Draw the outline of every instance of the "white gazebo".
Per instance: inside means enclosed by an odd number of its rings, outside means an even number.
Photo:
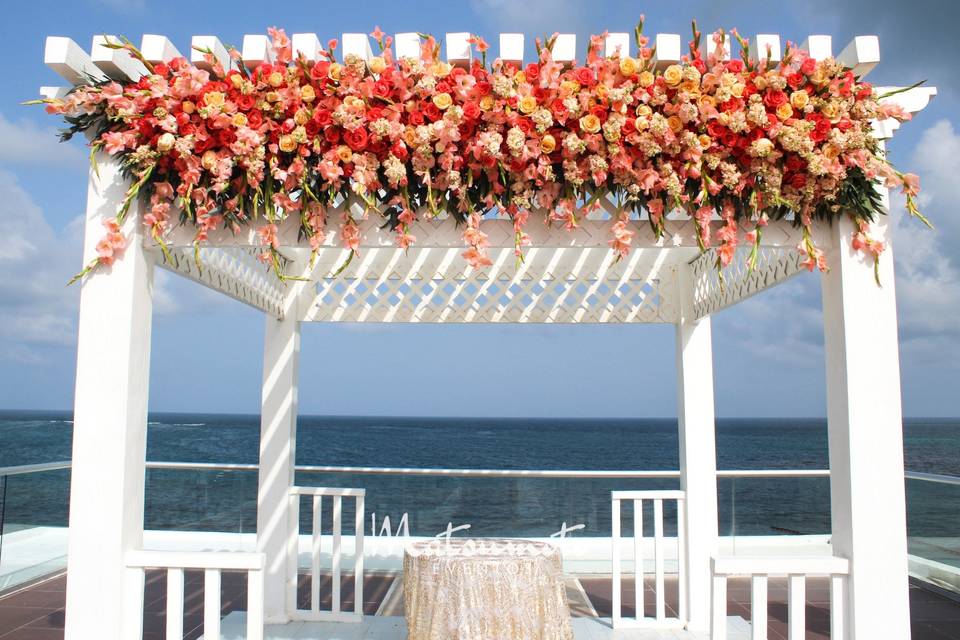
[[[607,244],[608,215],[617,212],[612,202],[572,231],[531,224],[532,245],[521,265],[515,264],[512,225],[506,218],[485,220],[493,266],[477,270],[461,260],[462,241],[452,219],[418,222],[411,231],[419,241],[403,252],[377,219],[360,219],[363,207],[346,200],[337,209],[357,214],[363,237],[358,255],[343,272],[336,273],[348,255],[332,232],[311,266],[309,246],[298,237],[295,219],[281,225],[280,249],[289,272],[305,279],[283,283],[256,261],[259,243],[254,231],[213,233],[195,263],[192,231],[176,228],[167,240],[173,259],[166,258],[131,214],[123,229],[131,240],[125,256],[110,271],[84,280],[81,293],[70,516],[66,640],[140,638],[145,567],[168,568],[168,638],[177,637],[177,612],[183,613],[183,569],[206,569],[206,638],[218,637],[220,569],[249,571],[249,638],[261,637],[263,626],[310,615],[296,610],[297,512],[300,493],[314,494],[314,504],[327,495],[294,486],[300,330],[303,322],[452,323],[672,323],[676,328],[681,496],[683,616],[676,624],[706,635],[715,617],[712,638],[724,637],[726,575],[752,575],[755,603],[763,609],[767,574],[790,574],[790,626],[802,632],[804,575],[832,575],[834,638],[910,638],[898,343],[892,249],[880,256],[878,287],[872,262],[851,248],[853,225],[847,218],[815,225],[815,242],[826,252],[831,270],[822,275],[832,521],[832,557],[718,558],[717,486],[710,315],[803,272],[797,250],[802,231],[789,220],[772,221],[763,233],[760,260],[750,271],[739,256],[719,277],[713,251],[699,252],[692,220],[667,219],[667,234],[658,240],[646,224],[635,224],[634,252],[616,263]],[[143,518],[153,283],[155,266],[186,277],[264,312],[265,332],[256,553],[163,553],[143,550]],[[108,36],[97,36],[89,55],[69,38],[50,37],[46,44],[45,62],[71,84],[97,78],[137,79],[144,68],[121,51],[102,46]],[[103,220],[114,217],[128,186],[112,160],[104,155],[89,180],[84,263],[92,260]],[[861,75],[879,62],[877,38],[856,37],[837,57]],[[147,60],[167,60],[180,54],[166,37],[146,35],[141,46]],[[913,113],[922,109],[936,90],[915,88],[891,98]],[[245,36],[242,57],[249,66],[268,58],[266,37]],[[656,35],[658,63],[680,59],[680,35]],[[500,36],[503,59],[522,59],[522,36]],[[811,36],[805,45],[815,58],[831,56],[829,36]],[[316,57],[319,42],[313,33],[293,36],[294,48]],[[366,37],[348,33],[342,39],[347,52],[370,55]],[[196,36],[192,45],[211,49],[229,66],[225,48],[215,37]],[[758,50],[780,55],[779,36],[758,36]],[[573,59],[573,36],[559,39],[555,58]],[[466,34],[448,34],[448,58],[467,56],[456,45]],[[888,217],[874,224],[874,236],[890,243]],[[889,139],[897,125],[889,120],[875,125],[878,137]],[[364,499],[362,490],[334,494],[333,501]],[[356,537],[358,569],[362,574],[362,536]],[[633,622],[655,626],[663,622],[659,615]],[[64,88],[44,88],[45,95],[62,95]],[[622,45],[626,36],[610,33],[609,40]],[[401,49],[412,41],[400,35],[396,40]],[[352,613],[333,616],[348,625]]]

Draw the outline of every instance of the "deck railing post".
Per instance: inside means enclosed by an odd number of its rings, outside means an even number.
[[[710,626],[711,558],[715,553],[718,536],[718,513],[712,347],[710,317],[695,319],[693,307],[693,278],[689,264],[678,265],[677,292],[680,303],[680,319],[676,326],[676,353],[679,441],[679,462],[681,474],[681,490],[685,491],[684,510],[686,544],[683,552],[687,571],[686,608],[689,629],[706,632]]]
[[[852,248],[854,224],[845,217],[833,223],[831,244],[826,253],[831,270],[823,275],[822,286],[826,360],[827,405],[831,480],[832,540],[835,555],[849,558],[851,564],[844,616],[847,639],[910,638],[901,401],[894,271],[888,217],[872,226],[872,236],[887,243],[888,249],[880,256],[879,269],[880,287],[875,283],[873,261]],[[886,188],[881,195],[887,201]]]
[[[297,546],[289,544],[289,536],[297,536],[296,528],[290,530],[291,501],[288,493],[294,482],[297,407],[298,393],[298,366],[300,346],[300,324],[295,314],[290,314],[281,319],[266,317],[264,344],[264,358],[257,519],[257,549],[266,555],[266,564],[264,573],[265,619],[267,623],[287,622],[289,618],[287,601],[289,575],[296,576]],[[288,563],[293,563],[292,571]]]
[[[105,270],[92,274],[81,284],[72,458],[65,634],[67,640],[94,638],[117,640],[140,636],[141,616],[119,614],[133,609],[123,606],[126,598],[140,597],[124,588],[129,585],[124,554],[142,545],[147,419],[152,311],[153,260],[145,251],[137,201],[133,203],[122,229],[128,243],[124,257]],[[115,217],[130,183],[121,174],[117,161],[99,153],[99,172],[90,171],[83,258],[87,265],[98,255],[95,246],[104,234],[103,222]]]

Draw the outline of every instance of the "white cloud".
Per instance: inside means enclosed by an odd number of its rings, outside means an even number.
[[[48,166],[83,168],[87,160],[78,142],[60,143],[54,127],[42,128],[29,119],[9,120],[0,112],[0,164],[8,166]]]

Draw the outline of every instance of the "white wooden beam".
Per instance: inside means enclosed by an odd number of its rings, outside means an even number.
[[[50,36],[46,40],[44,58],[45,64],[73,85],[87,84],[91,81],[101,81],[108,78],[80,46],[70,38]]]
[[[361,59],[367,61],[374,56],[373,55],[368,35],[364,33],[344,33],[342,36],[342,54],[345,57],[351,54],[355,55]]]
[[[243,38],[241,57],[246,68],[252,70],[264,63],[272,63],[274,59],[274,54],[271,41],[268,36],[260,34],[246,34]]]
[[[718,529],[714,393],[711,324],[710,317],[696,319],[693,302],[694,280],[690,264],[681,264],[676,267],[677,272],[675,297],[680,299],[680,319],[676,326],[676,354],[679,440],[679,459],[682,489],[686,496],[684,512],[686,541],[683,551],[688,578],[686,593],[687,600],[688,628],[693,631],[708,632],[710,625],[711,559],[716,552]]]
[[[142,547],[145,467],[152,311],[153,261],[143,247],[144,228],[140,220],[139,201],[133,202],[122,229],[128,241],[124,256],[109,268],[99,270],[81,282],[70,499],[68,566],[70,576],[66,596],[65,637],[71,640],[94,637],[105,640],[123,640],[141,635],[142,609],[124,605],[142,600],[142,577],[137,581],[128,574],[124,554]],[[83,264],[88,264],[97,256],[96,245],[104,234],[103,221],[114,218],[129,186],[116,159],[102,152],[98,156],[99,172],[90,171],[83,256]]]
[[[880,62],[879,41],[877,36],[871,35],[869,36],[857,36],[845,47],[837,57],[837,61],[852,70],[855,77],[863,78]]]
[[[120,49],[114,49],[104,45],[111,44],[121,44],[120,39],[112,35],[99,35],[92,38],[91,59],[105,74],[114,79],[124,81],[137,81],[147,73],[145,66],[138,60],[130,55],[128,51]]]
[[[835,554],[850,559],[850,573],[843,614],[846,628],[842,638],[910,638],[905,498],[900,375],[894,268],[890,237],[890,216],[880,216],[869,232],[888,246],[877,266],[882,287],[875,282],[873,260],[851,247],[855,226],[845,215],[832,224],[836,247],[826,251],[830,270],[821,276],[825,341],[828,432],[831,483],[831,543]],[[884,207],[888,206],[888,191],[881,189]]]
[[[472,60],[472,45],[468,41],[471,37],[470,32],[457,32],[453,33],[446,33],[445,37],[446,57],[448,63],[452,65],[468,68]]]
[[[316,33],[299,33],[293,35],[291,39],[294,60],[302,53],[305,59],[309,61],[316,61],[320,59],[320,55],[322,50],[322,46]]]
[[[751,39],[750,44],[750,59],[757,61],[766,60],[770,63],[779,63],[782,57],[782,53],[780,36],[776,34],[758,34]]]
[[[681,36],[678,34],[669,34],[657,33],[654,39],[655,50],[651,61],[654,68],[662,70],[669,66],[680,62],[682,54]]]
[[[524,55],[524,34],[516,33],[501,33],[499,36],[499,57],[506,63],[512,64],[518,69],[522,67]]]
[[[226,72],[236,67],[227,49],[221,41],[215,36],[193,36],[191,43],[191,61],[195,66],[209,71],[212,67],[205,59],[201,50],[209,50],[220,63]]]
[[[566,64],[572,64],[576,57],[576,34],[566,34],[560,33],[556,38],[552,52],[552,56],[554,61]]]
[[[395,35],[395,39],[396,55],[398,60],[404,58],[410,58],[419,60],[420,56],[421,46],[420,36],[415,33],[399,33]]]
[[[828,35],[810,35],[799,47],[808,53],[810,57],[816,60],[823,60],[832,57],[832,37]]]
[[[39,95],[44,98],[49,99],[61,99],[65,97],[71,89],[70,87],[54,86],[42,86],[39,90]]]
[[[630,34],[626,33],[608,33],[604,40],[604,57],[611,57],[617,54],[621,59],[630,55]]]
[[[140,50],[146,60],[152,63],[165,63],[182,56],[180,52],[176,47],[166,36],[150,34],[146,34],[142,37]]]

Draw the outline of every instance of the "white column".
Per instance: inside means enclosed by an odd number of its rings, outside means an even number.
[[[125,552],[141,547],[142,540],[152,305],[153,260],[144,252],[138,204],[131,206],[124,228],[129,244],[122,259],[88,277],[81,285],[74,415],[65,630],[65,640],[122,640],[140,636],[141,615],[123,617],[125,598],[143,598],[133,593],[143,580],[125,584]],[[104,235],[103,221],[115,216],[129,183],[121,177],[116,162],[100,153],[98,176],[90,172],[83,260],[86,265],[96,256],[95,245]]]
[[[680,299],[681,316],[676,328],[676,353],[681,489],[686,492],[686,529],[687,543],[684,551],[688,575],[687,596],[688,629],[707,632],[710,624],[711,557],[716,553],[718,534],[718,510],[711,324],[709,316],[694,321],[692,276],[689,265],[677,266],[677,293]]]
[[[300,344],[300,324],[295,314],[291,314],[280,320],[267,316],[265,326],[261,429],[259,461],[260,465],[258,494],[257,543],[258,550],[266,554],[265,581],[265,621],[270,624],[289,620],[286,606],[287,578],[291,570],[287,563],[297,563],[297,557],[287,558],[287,541],[295,532],[289,530],[289,489],[294,483],[298,381],[298,367]]]
[[[832,518],[832,542],[835,554],[851,560],[851,574],[847,595],[847,639],[910,638],[900,376],[893,259],[890,247],[881,256],[879,274],[882,286],[875,284],[873,262],[852,249],[853,223],[845,218],[833,225],[833,247],[827,251],[830,271],[821,278],[825,334],[827,401]],[[872,228],[875,236],[889,241],[888,217]]]

